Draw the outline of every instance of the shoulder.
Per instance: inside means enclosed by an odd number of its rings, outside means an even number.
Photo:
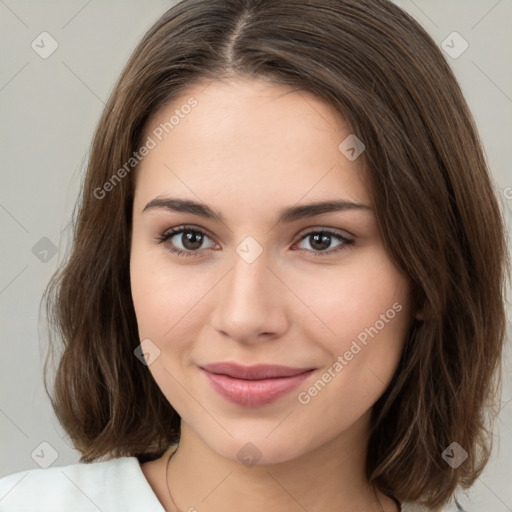
[[[163,508],[151,489],[141,470],[138,460],[134,457],[123,457],[100,462],[82,463],[44,469],[31,469],[11,474],[0,479],[0,511],[5,512],[57,512],[73,510],[81,512],[119,510],[146,510],[150,512],[163,512]]]

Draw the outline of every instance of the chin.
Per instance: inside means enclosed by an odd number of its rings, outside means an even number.
[[[276,435],[273,440],[272,437],[276,432],[269,434],[275,426],[271,428],[265,428],[258,432],[254,428],[252,434],[248,434],[246,429],[240,429],[239,433],[235,433],[232,429],[233,438],[226,434],[217,439],[212,439],[210,435],[202,439],[211,449],[224,458],[243,464],[249,467],[256,465],[275,464],[287,462],[296,458],[303,454],[308,448],[299,444],[299,439],[294,439],[289,436],[286,440]]]

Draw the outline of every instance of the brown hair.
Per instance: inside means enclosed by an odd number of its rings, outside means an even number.
[[[45,384],[57,416],[86,463],[102,457],[136,456],[142,461],[154,459],[179,440],[180,419],[146,368],[133,354],[140,342],[130,288],[129,265],[134,172],[128,172],[104,193],[104,186],[140,146],[149,116],[198,82],[240,77],[259,78],[313,92],[337,110],[367,147],[362,156],[368,188],[384,243],[395,265],[408,276],[413,286],[415,303],[424,307],[425,319],[412,325],[399,366],[388,388],[374,406],[366,466],[368,479],[386,493],[405,501],[439,507],[451,497],[457,486],[470,487],[483,470],[492,450],[492,431],[486,425],[485,412],[495,412],[501,386],[501,358],[505,332],[504,292],[508,268],[503,222],[475,124],[454,75],[436,44],[415,20],[388,0],[184,0],[165,12],[138,44],[115,86],[95,132],[81,197],[74,215],[73,246],[65,265],[53,276],[45,293],[47,316],[63,348],[55,377],[53,398],[48,391],[46,359]],[[457,469],[444,462],[441,453],[454,441],[463,447],[469,456]]]

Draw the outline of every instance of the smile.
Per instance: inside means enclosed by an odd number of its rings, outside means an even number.
[[[266,365],[262,365],[255,367],[241,367],[237,365],[229,365],[223,362],[221,370],[220,365],[207,365],[199,370],[205,375],[215,391],[219,393],[222,397],[235,404],[246,407],[259,407],[273,402],[296,388],[306,379],[310,376],[314,369],[297,369]]]

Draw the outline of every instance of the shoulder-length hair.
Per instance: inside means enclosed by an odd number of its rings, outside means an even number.
[[[504,223],[475,124],[459,86],[439,47],[414,19],[388,0],[184,0],[167,11],[145,34],[128,61],[111,94],[95,132],[80,199],[74,214],[73,244],[64,265],[54,274],[45,292],[48,320],[62,350],[51,397],[47,382],[47,355],[44,381],[57,417],[86,463],[102,457],[136,456],[141,462],[157,458],[179,440],[180,419],[134,351],[140,343],[130,288],[129,266],[132,205],[134,194],[135,159],[150,115],[198,83],[242,77],[259,78],[314,93],[340,113],[366,148],[360,159],[382,237],[392,262],[411,279],[415,303],[423,307],[425,318],[412,324],[396,374],[373,408],[366,467],[368,480],[398,499],[436,507],[448,501],[458,485],[469,488],[483,470],[492,451],[492,431],[486,421],[486,412],[497,412],[501,382],[501,359],[505,333],[505,288],[508,264]],[[455,441],[467,452],[467,460],[454,469],[441,455]]]

